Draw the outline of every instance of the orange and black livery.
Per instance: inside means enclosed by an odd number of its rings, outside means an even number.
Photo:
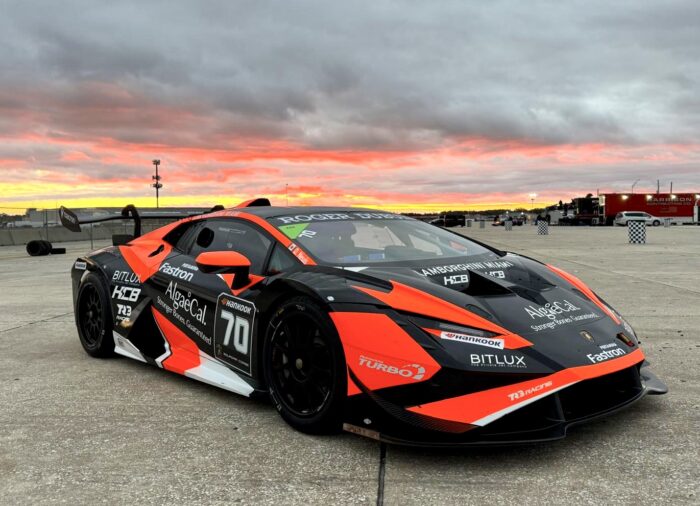
[[[63,208],[60,214],[66,226],[79,231],[82,224],[113,219],[134,220],[134,234],[115,236],[114,245],[78,258],[72,268],[75,315],[81,345],[95,357],[126,356],[245,396],[266,395],[288,424],[307,433],[328,433],[344,430],[392,443],[443,446],[506,444],[552,440],[564,437],[570,426],[617,411],[649,394],[664,394],[668,388],[651,372],[633,329],[622,316],[579,279],[555,267],[512,253],[505,252],[448,230],[400,215],[370,209],[317,207],[272,207],[267,199],[254,199],[232,209],[215,208],[207,213],[189,216],[140,213],[130,205],[119,215],[87,220]],[[181,219],[142,235],[141,220],[164,217]]]

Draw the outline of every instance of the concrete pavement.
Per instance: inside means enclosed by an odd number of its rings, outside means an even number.
[[[132,504],[224,504],[375,504],[379,494],[386,504],[563,504],[699,503],[700,396],[700,227],[650,228],[647,246],[627,245],[626,229],[551,228],[549,236],[537,236],[533,226],[515,227],[512,232],[490,225],[487,229],[465,228],[460,231],[499,247],[550,262],[579,276],[627,318],[637,331],[656,373],[670,386],[668,396],[651,397],[610,418],[573,429],[569,437],[558,443],[516,448],[440,451],[389,446],[382,461],[379,444],[356,436],[310,437],[291,431],[267,402],[249,400],[127,359],[98,360],[87,357],[79,344],[73,320],[68,269],[77,255],[87,249],[90,243],[67,243],[68,255],[30,259],[21,247],[0,247],[0,504]]]

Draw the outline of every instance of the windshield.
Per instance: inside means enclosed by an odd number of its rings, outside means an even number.
[[[307,215],[280,216],[269,219],[280,231],[300,245],[320,263],[343,266],[380,264],[384,263],[473,258],[499,258],[499,256],[486,248],[463,237],[414,219],[389,213],[369,212],[329,212]]]

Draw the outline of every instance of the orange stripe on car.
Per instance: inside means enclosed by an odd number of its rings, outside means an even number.
[[[606,375],[630,367],[643,361],[645,357],[640,348],[627,355],[601,363],[574,367],[532,380],[438,401],[408,408],[409,411],[436,418],[469,424],[483,426],[509,413],[543,397],[581,381]]]
[[[552,265],[546,264],[547,267],[555,273],[570,283],[582,292],[595,304],[614,320],[613,321],[619,325],[621,322],[617,317],[595,294],[585,283],[575,276]]]
[[[508,338],[509,348],[513,349],[533,345],[528,340],[467,310],[434,296],[412,287],[396,282],[391,280],[392,290],[387,292],[359,286],[352,287],[379,300],[394,309],[428,316],[436,319],[460,324],[488,331],[499,334],[499,338]]]
[[[162,365],[164,369],[184,375],[186,371],[200,366],[201,362],[199,349],[195,342],[157,310],[152,307],[153,316],[163,336],[168,343],[172,354],[163,360]]]
[[[161,240],[143,240],[139,239],[127,245],[119,246],[119,250],[122,256],[134,273],[139,277],[139,281],[142,283],[152,276],[159,269],[161,264],[167,257],[172,250],[172,246],[166,242]],[[151,256],[154,252],[158,252]]]
[[[353,373],[364,386],[371,390],[414,383],[430,379],[440,369],[440,365],[403,329],[387,315],[379,313],[347,312],[331,312],[330,315],[337,329],[345,354],[347,364]]]

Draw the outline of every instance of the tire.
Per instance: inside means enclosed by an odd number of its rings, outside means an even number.
[[[40,240],[34,240],[28,242],[26,246],[26,252],[31,256],[45,256],[50,254],[52,245],[48,241]]]
[[[339,432],[342,428],[343,409],[347,395],[347,369],[342,345],[330,317],[316,302],[306,296],[298,296],[287,301],[280,306],[270,321],[263,346],[263,369],[265,379],[272,402],[283,419],[292,427],[302,432],[312,434],[327,434]]]
[[[75,310],[76,323],[81,344],[87,353],[92,357],[105,358],[114,356],[114,344],[112,332],[112,319],[111,303],[105,283],[97,273],[89,272],[80,284]]]
[[[658,220],[654,220],[652,224],[655,227],[660,225],[660,221]]]

